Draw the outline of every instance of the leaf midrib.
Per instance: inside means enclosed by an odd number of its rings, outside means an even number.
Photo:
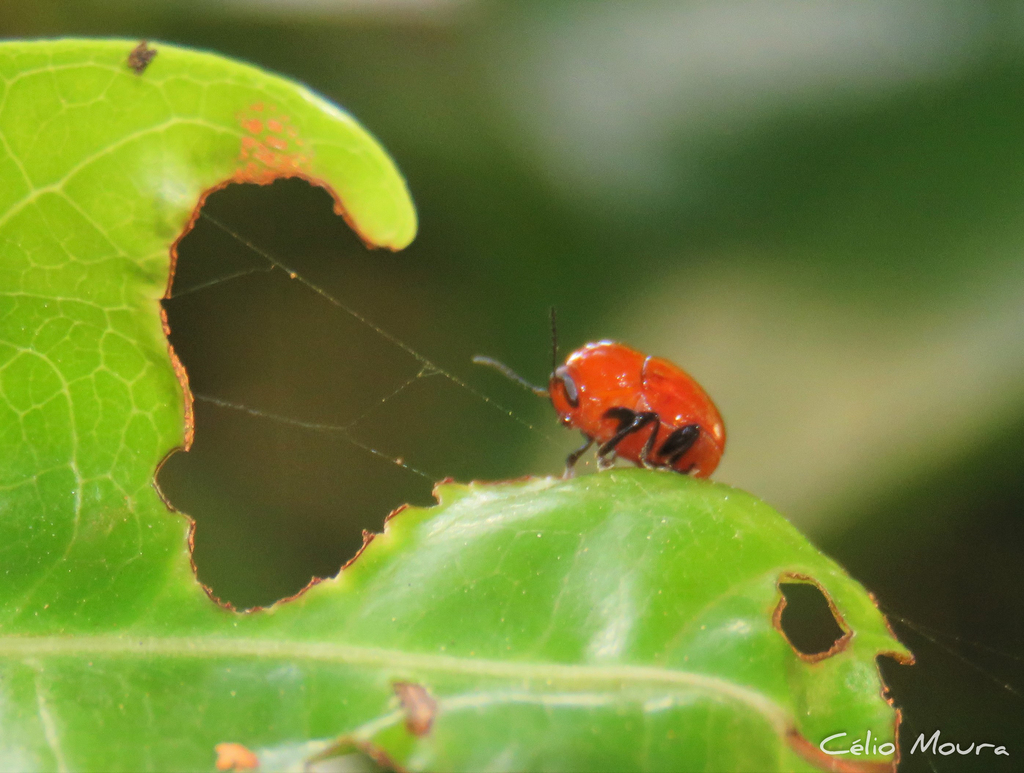
[[[392,671],[422,671],[454,673],[459,675],[541,681],[552,686],[586,686],[605,685],[618,689],[628,686],[659,686],[677,690],[696,690],[720,697],[728,697],[748,706],[764,716],[775,726],[783,729],[791,726],[789,714],[775,702],[754,691],[719,678],[698,673],[651,666],[621,665],[576,665],[545,662],[501,661],[324,642],[307,642],[251,638],[234,639],[199,637],[143,637],[103,635],[48,636],[0,636],[0,658],[35,660],[41,657],[152,657],[190,659],[250,658],[386,667]]]

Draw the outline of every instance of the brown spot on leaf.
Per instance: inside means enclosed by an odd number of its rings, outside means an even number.
[[[408,682],[395,682],[393,687],[406,713],[406,729],[415,736],[423,736],[429,732],[437,711],[437,704],[435,700],[421,684]]]
[[[148,47],[147,41],[143,40],[130,52],[127,58],[127,66],[137,75],[142,75],[143,73],[157,54],[157,50]]]
[[[825,659],[846,649],[854,633],[842,618],[829,595],[816,580],[806,575],[794,573],[783,573],[777,583],[781,596],[772,616],[773,625],[800,658],[807,662],[815,662]],[[791,602],[793,606],[784,620],[783,614]],[[809,592],[801,593],[805,589]]]
[[[216,769],[222,771],[240,771],[256,769],[259,764],[257,756],[243,745],[236,743],[220,743],[215,746],[215,751],[217,755]]]

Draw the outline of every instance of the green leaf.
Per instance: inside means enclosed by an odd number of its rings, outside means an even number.
[[[646,470],[613,471],[568,481],[541,479],[494,485],[440,485],[438,508],[402,510],[341,574],[267,610],[238,614],[211,601],[191,571],[187,521],[167,510],[153,487],[154,470],[169,451],[185,442],[188,410],[164,340],[158,302],[167,284],[171,251],[204,193],[231,180],[264,182],[296,173],[333,191],[350,223],[368,243],[400,249],[412,238],[416,223],[403,181],[379,146],[347,116],[297,85],[225,59],[157,44],[158,57],[139,75],[127,67],[131,41],[0,43],[0,624],[0,770],[210,770],[218,743],[239,743],[257,752],[264,768],[297,767],[313,756],[360,748],[412,770],[813,769],[829,762],[815,747],[828,734],[893,740],[896,715],[882,697],[876,655],[907,656],[862,588],[761,501],[727,486]],[[812,581],[825,592],[850,636],[816,663],[799,655],[776,627],[780,581]]]
[[[62,41],[0,44],[0,395],[0,492],[0,559],[6,571],[0,596],[0,625],[10,631],[86,630],[133,621],[166,587],[169,576],[192,573],[181,561],[184,520],[169,515],[153,487],[153,470],[172,449],[186,444],[186,402],[170,362],[158,302],[168,285],[170,247],[188,226],[203,194],[230,181],[270,182],[274,177],[299,175],[330,189],[340,210],[368,243],[400,249],[414,237],[415,216],[404,182],[387,155],[350,116],[300,86],[223,58],[162,45],[149,67],[138,76],[125,63],[135,42]]]

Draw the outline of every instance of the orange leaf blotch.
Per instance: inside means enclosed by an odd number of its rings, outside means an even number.
[[[240,771],[256,769],[259,764],[257,756],[243,745],[236,743],[221,743],[214,746],[217,757],[215,765],[217,770],[224,771]]]
[[[268,167],[272,167],[276,166],[278,160],[277,155],[265,145],[258,145],[253,151],[253,155],[256,160]]]
[[[238,123],[246,133],[242,136],[237,169],[231,181],[242,183],[268,184],[274,180],[287,177],[308,176],[309,158],[298,150],[304,143],[298,138],[299,131],[289,124],[287,115],[275,115],[277,107],[256,103],[237,114]]]

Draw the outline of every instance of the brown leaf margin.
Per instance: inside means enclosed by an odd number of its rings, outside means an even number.
[[[854,634],[835,604],[827,590],[812,576],[799,572],[782,572],[776,582],[779,600],[772,614],[772,624],[801,660],[810,663],[818,662],[845,650]],[[791,642],[781,626],[781,615],[788,602],[780,587],[785,582],[812,584],[822,593],[835,620],[844,633],[827,652],[810,655],[800,652]],[[892,764],[842,759],[826,754],[804,737],[795,726],[788,728],[786,735],[790,747],[806,760],[824,770],[833,773],[893,773],[897,770],[900,759],[900,747],[899,732],[902,721],[902,710],[897,707],[879,668],[878,659],[883,656],[891,658],[901,665],[914,665],[915,658],[893,650],[876,652],[875,660],[880,686],[880,696],[894,710],[894,740],[895,750]],[[880,608],[876,596],[868,591],[869,598],[882,617],[885,627],[893,638],[898,641],[889,621]]]
[[[342,218],[368,249],[382,248],[398,251],[388,246],[375,243],[361,230],[349,213],[337,191],[324,179],[305,173],[299,169],[307,160],[278,153],[280,163],[264,162],[263,167],[251,160],[250,146],[252,138],[246,133],[240,142],[239,165],[232,176],[203,191],[180,233],[170,246],[168,278],[162,300],[170,299],[177,265],[179,245],[195,226],[209,197],[216,192],[238,184],[268,185],[282,179],[300,179],[312,186],[325,190],[332,199],[334,213]],[[194,558],[195,519],[175,507],[161,489],[158,483],[159,472],[170,457],[179,452],[188,452],[194,442],[195,430],[194,399],[190,387],[187,371],[170,343],[171,330],[165,309],[160,305],[160,317],[171,365],[182,391],[184,432],[182,445],[171,448],[157,465],[153,473],[152,484],[158,495],[169,511],[185,517],[188,522],[187,544],[190,564],[196,580],[209,598],[217,605],[235,612],[261,611],[263,607],[240,610],[219,598],[210,587],[200,581]],[[236,114],[244,130],[250,118],[245,117],[254,111],[261,113],[266,107],[261,103],[257,103]],[[312,577],[308,584],[293,595],[274,603],[283,603],[298,597],[325,578]],[[364,530],[362,547],[341,569],[347,568],[363,551],[374,536]]]
[[[782,572],[776,582],[776,587],[780,595],[780,599],[772,615],[773,626],[790,646],[800,659],[809,663],[815,663],[833,656],[845,650],[849,645],[854,633],[836,606],[832,598],[825,588],[814,578],[806,574],[794,572]],[[788,602],[780,587],[786,582],[813,585],[822,593],[837,624],[843,633],[828,650],[819,653],[809,654],[801,652],[793,643],[786,634],[781,624],[781,616]]]

